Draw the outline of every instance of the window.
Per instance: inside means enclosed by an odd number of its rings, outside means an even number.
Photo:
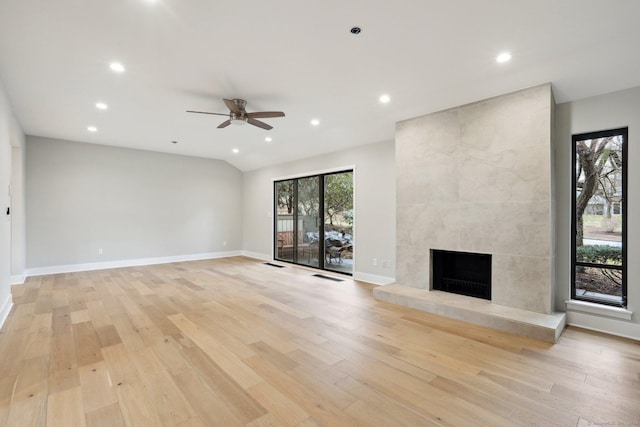
[[[627,204],[624,198],[626,190],[626,151],[628,132],[627,128],[618,129],[574,135],[572,139],[573,145],[573,172],[572,233],[573,238],[572,251],[572,299],[623,307],[627,306],[626,265],[626,230]]]

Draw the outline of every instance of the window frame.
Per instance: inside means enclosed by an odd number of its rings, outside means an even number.
[[[628,127],[619,128],[572,135],[572,190],[571,247],[571,300],[584,301],[604,305],[626,308],[628,303],[627,284],[627,230],[628,204],[626,199],[627,191],[627,165]],[[603,138],[618,135],[622,136],[622,197],[620,201],[620,213],[622,217],[622,231],[621,235],[622,251],[622,266],[577,261],[577,247],[576,243],[577,225],[576,207],[578,178],[576,176],[577,168],[577,141]],[[578,266],[622,270],[621,302],[618,302],[596,297],[576,295],[576,270]]]

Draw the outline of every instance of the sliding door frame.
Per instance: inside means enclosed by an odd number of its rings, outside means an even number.
[[[300,266],[306,267],[353,276],[355,272],[357,243],[356,228],[357,215],[356,214],[356,165],[346,165],[346,166],[277,177],[272,178],[271,188],[272,190],[271,200],[272,206],[271,215],[273,219],[271,223],[272,254],[271,258],[277,261],[291,263]],[[277,230],[278,213],[277,198],[277,183],[283,181],[294,180],[294,216],[297,217],[298,202],[297,179],[320,176],[319,183],[319,190],[320,194],[319,203],[320,209],[319,216],[319,236],[324,236],[325,225],[324,216],[325,176],[344,172],[351,172],[353,181],[353,224],[352,229],[353,251],[353,268],[350,274],[325,268],[324,243],[324,238],[319,238],[318,257],[318,267],[311,266],[297,263],[297,243],[295,243],[294,250],[293,261],[277,258],[278,251]],[[298,221],[295,217],[293,222],[294,232],[294,236],[297,236],[298,228]]]

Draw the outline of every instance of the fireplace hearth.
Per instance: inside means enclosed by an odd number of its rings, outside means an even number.
[[[452,251],[436,250],[431,250],[432,268],[432,289],[484,299],[491,300],[491,254],[484,254]]]

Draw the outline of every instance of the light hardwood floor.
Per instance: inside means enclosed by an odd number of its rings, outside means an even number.
[[[372,286],[345,278],[341,283],[313,277],[311,271],[292,267],[278,269],[249,258],[236,258],[32,277],[23,285],[13,287],[14,307],[0,334],[0,426],[16,427],[29,426],[134,426],[399,426],[446,425],[468,426],[535,425],[580,426],[640,425],[640,344],[631,341],[569,328],[555,346],[373,300]]]

